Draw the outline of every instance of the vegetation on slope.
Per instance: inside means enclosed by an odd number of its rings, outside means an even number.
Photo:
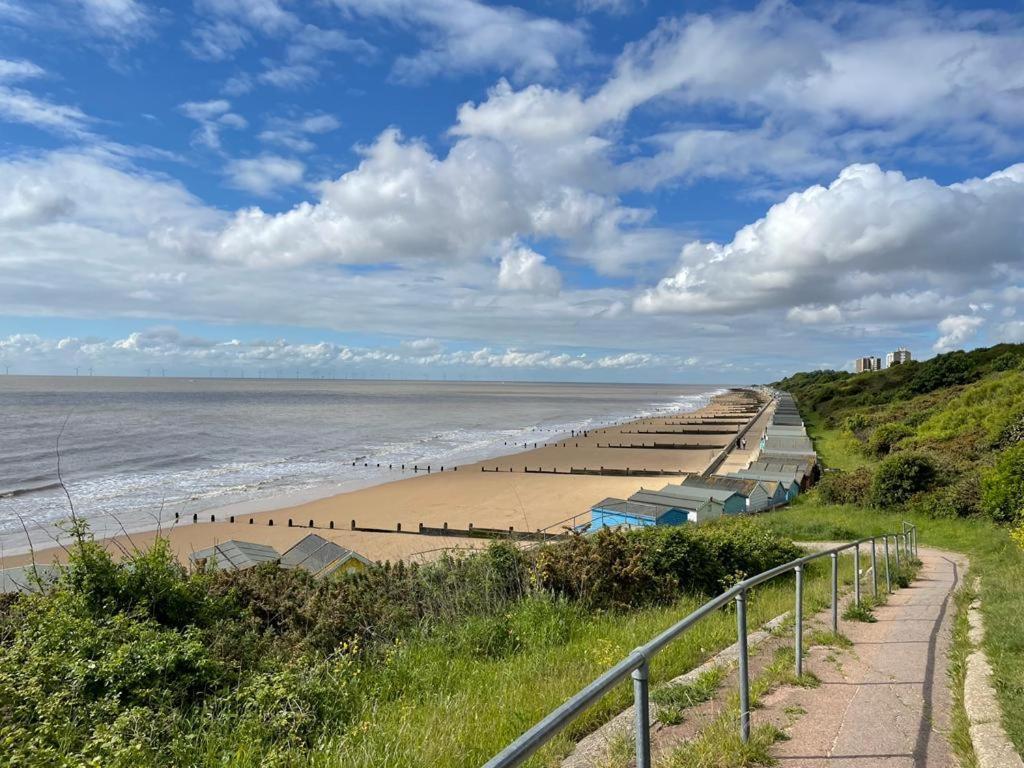
[[[497,543],[484,553],[417,567],[379,566],[362,575],[318,583],[303,573],[266,566],[240,573],[185,573],[163,543],[118,562],[81,532],[68,570],[54,587],[10,601],[0,611],[0,746],[9,765],[208,765],[467,766],[481,763],[539,717],[635,647],[702,602],[701,592],[716,593],[735,579],[794,558],[798,550],[755,520],[729,520],[709,525],[602,534],[525,552]],[[652,672],[657,680],[681,673],[735,638],[734,618],[722,612],[660,657]],[[751,621],[766,621],[791,600],[791,588],[780,584],[754,595]],[[629,693],[624,687],[575,726],[575,736],[622,708]],[[818,588],[823,598],[827,575],[822,571]]]

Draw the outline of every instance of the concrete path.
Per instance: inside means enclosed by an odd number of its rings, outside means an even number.
[[[805,768],[952,768],[958,764],[945,736],[950,727],[951,701],[947,673],[947,658],[955,609],[953,593],[963,582],[966,562],[961,556],[921,548],[923,566],[916,582],[890,596],[888,604],[875,609],[877,624],[840,621],[840,631],[853,641],[853,648],[844,651],[820,646],[808,650],[806,667],[820,678],[823,685],[814,689],[784,688],[766,697],[764,714],[753,713],[755,721],[772,712],[770,719],[781,721],[780,714],[807,711],[795,719],[787,717],[789,740],[778,743],[772,752],[781,765]],[[869,579],[864,594],[871,594]],[[884,590],[884,578],[880,580],[880,590]]]

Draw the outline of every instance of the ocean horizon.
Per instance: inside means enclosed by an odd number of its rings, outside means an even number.
[[[57,440],[60,435],[60,472],[76,510],[98,537],[153,528],[226,508],[250,511],[275,508],[410,476],[413,465],[456,466],[521,450],[571,432],[661,413],[695,411],[726,386],[517,382],[312,379],[250,379],[3,376],[0,387],[0,549],[12,555],[32,546],[52,545],[57,524],[69,517],[70,506],[57,477]]]

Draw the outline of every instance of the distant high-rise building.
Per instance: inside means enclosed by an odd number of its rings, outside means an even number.
[[[910,351],[904,347],[900,347],[895,351],[887,353],[885,364],[886,368],[896,365],[910,362],[912,358]]]
[[[858,358],[855,363],[856,367],[856,372],[859,373],[870,371],[876,371],[881,370],[881,359],[877,357],[868,356],[866,357]]]

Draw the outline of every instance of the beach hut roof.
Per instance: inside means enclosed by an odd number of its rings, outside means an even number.
[[[685,487],[705,488],[719,490],[732,490],[748,497],[755,490],[760,481],[749,479],[735,478],[719,475],[713,475],[708,477],[692,476],[685,479],[682,484]]]
[[[734,496],[744,496],[733,490],[725,488],[698,488],[672,484],[663,487],[659,493],[676,498],[689,499],[699,502],[707,501],[710,498],[724,502],[728,499]]]
[[[750,469],[746,470],[741,470],[730,474],[737,477],[762,480],[774,480],[783,482],[790,486],[794,484],[799,485],[802,475],[796,472],[776,472],[760,469]]]
[[[286,569],[299,568],[315,575],[325,575],[335,570],[349,560],[354,558],[366,565],[370,565],[371,561],[354,551],[341,546],[316,534],[309,534],[284,553],[280,559],[280,566]]]
[[[278,561],[280,555],[273,547],[257,543],[234,540],[230,540],[195,552],[190,555],[190,560],[197,562],[205,560],[212,561],[218,570],[241,570],[253,567],[262,563]]]
[[[613,498],[608,498],[597,504],[594,508],[631,517],[639,517],[656,520],[672,510],[686,511],[682,506],[653,502],[648,502],[636,500],[635,495],[628,500]]]
[[[665,508],[664,511],[675,509],[683,511],[692,511],[697,509],[701,500],[683,498],[672,496],[656,491],[643,489],[631,495],[629,499],[630,502],[636,502]]]

